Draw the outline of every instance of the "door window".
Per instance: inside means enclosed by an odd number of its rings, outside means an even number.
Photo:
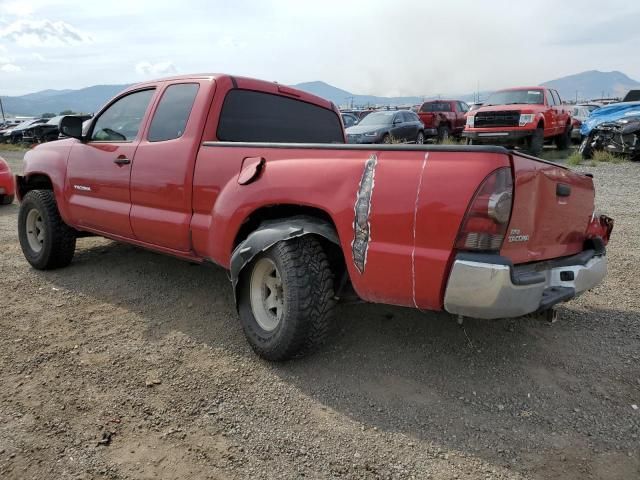
[[[92,131],[91,140],[100,141],[131,142],[136,138],[140,128],[141,123],[155,90],[150,89],[135,92],[127,95],[119,99],[105,110],[96,121]]]
[[[555,101],[555,100],[552,95],[550,90],[546,90],[546,94],[547,102],[549,106],[553,106],[556,104]]]
[[[179,138],[183,135],[196,96],[199,88],[199,84],[194,83],[190,84],[179,84],[171,85],[165,90],[156,110],[149,129],[148,138],[149,142],[165,141]]]
[[[561,105],[562,103],[562,102],[558,93],[556,90],[553,90],[551,91],[556,105]]]

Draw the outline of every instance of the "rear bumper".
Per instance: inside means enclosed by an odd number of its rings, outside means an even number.
[[[508,143],[514,141],[520,141],[533,135],[534,130],[529,130],[521,129],[513,130],[497,128],[493,129],[464,130],[461,136],[475,141],[473,142],[481,143],[484,141],[493,143],[500,142]]]
[[[604,252],[597,253],[593,250],[586,250],[580,254],[555,260],[514,267],[508,259],[495,255],[469,254],[459,254],[453,265],[445,293],[444,308],[450,313],[476,318],[492,319],[497,318],[512,318],[547,309],[558,303],[567,301],[596,286],[603,280],[607,272],[607,259]]]

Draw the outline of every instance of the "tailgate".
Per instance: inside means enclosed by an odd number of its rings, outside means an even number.
[[[426,127],[430,127],[433,125],[434,113],[419,112],[418,114],[420,119]]]
[[[587,231],[594,209],[594,190],[592,178],[563,167],[534,158],[512,154],[514,177],[514,196],[512,214],[501,252],[515,264],[543,260],[576,254],[583,250]]]

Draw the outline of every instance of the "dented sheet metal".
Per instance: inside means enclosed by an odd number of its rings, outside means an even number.
[[[375,183],[375,172],[377,164],[377,154],[371,154],[365,164],[358,190],[354,210],[355,214],[353,230],[354,230],[354,238],[352,244],[352,251],[353,261],[356,268],[361,274],[365,272],[369,244],[371,239],[371,229],[370,220],[372,195]]]

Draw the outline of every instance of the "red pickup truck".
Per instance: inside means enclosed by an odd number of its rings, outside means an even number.
[[[213,263],[229,270],[241,324],[252,348],[267,359],[280,360],[303,354],[319,344],[329,332],[336,300],[354,291],[362,300],[451,312],[457,315],[484,318],[514,317],[544,311],[597,285],[606,274],[605,248],[612,226],[610,218],[593,215],[594,187],[590,177],[544,161],[514,153],[500,147],[468,146],[346,145],[338,109],[323,99],[278,84],[227,75],[206,75],[169,78],[133,86],[112,100],[93,118],[85,135],[78,117],[66,117],[61,123],[61,132],[70,138],[39,145],[25,154],[24,174],[16,177],[19,201],[18,236],[26,260],[38,270],[67,266],[72,260],[77,237],[99,235],[199,263]]]
[[[455,100],[435,100],[425,102],[421,105],[417,112],[420,119],[423,123],[425,127],[424,131],[427,138],[435,138],[440,142],[444,141],[451,136],[460,136],[464,130],[466,120],[465,116],[469,109],[468,105],[463,102]]]
[[[468,114],[466,118],[466,127],[463,134],[470,144],[483,144],[515,146],[523,146],[533,155],[538,155],[542,150],[545,142],[554,141],[559,149],[565,150],[571,147],[572,120],[569,106],[564,104],[556,90],[543,87],[520,87],[494,92],[480,108]]]

